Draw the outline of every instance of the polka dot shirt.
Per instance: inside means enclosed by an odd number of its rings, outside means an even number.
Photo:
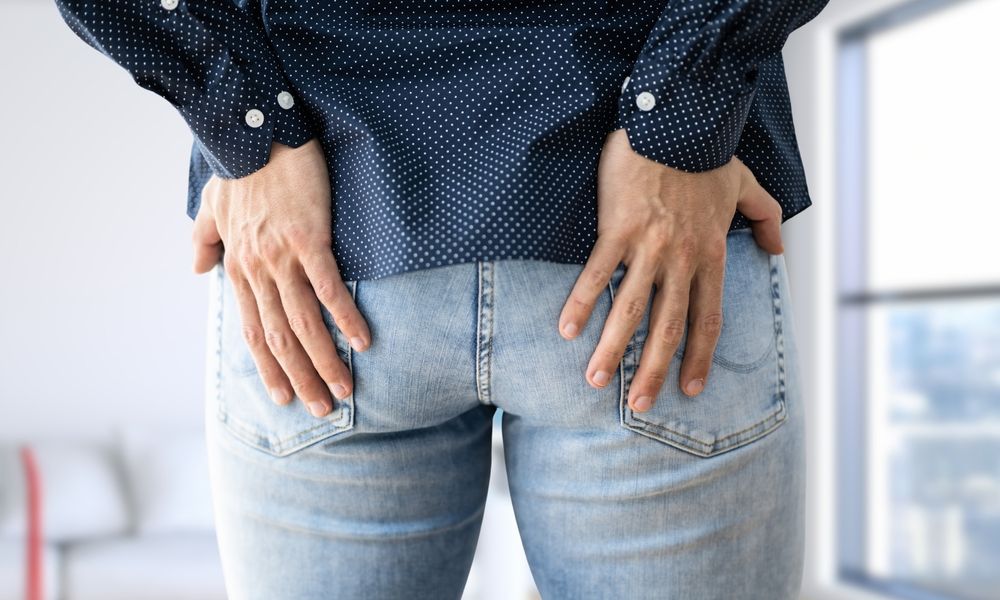
[[[238,179],[267,165],[272,140],[297,148],[314,137],[320,141],[328,163],[333,195],[334,253],[344,280],[372,279],[413,270],[471,261],[516,258],[585,264],[596,239],[597,167],[604,139],[611,131],[624,128],[633,150],[650,159],[692,173],[716,168],[737,155],[782,206],[785,220],[811,205],[794,130],[781,50],[789,34],[815,16],[828,0],[340,0],[55,0],[61,15],[76,35],[129,71],[139,85],[160,95],[175,106],[192,131],[187,215],[196,216],[202,189],[211,175]],[[730,229],[749,227],[747,219],[737,212]]]

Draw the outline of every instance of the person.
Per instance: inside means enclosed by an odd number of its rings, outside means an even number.
[[[543,0],[505,3],[440,0],[240,0],[55,0],[72,31],[175,106],[193,132],[187,210],[193,220],[194,270],[212,274],[212,392],[206,397],[206,424],[218,540],[229,598],[458,598],[463,593],[479,533],[487,491],[494,417],[500,414],[506,470],[518,525],[537,589],[548,598],[795,598],[800,585],[803,549],[804,443],[801,383],[780,225],[811,204],[794,132],[781,52],[788,35],[820,13],[827,0]]]

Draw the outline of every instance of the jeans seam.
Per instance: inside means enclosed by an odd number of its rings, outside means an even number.
[[[476,378],[477,398],[482,405],[492,405],[490,394],[490,388],[492,356],[493,320],[494,297],[493,290],[494,261],[477,261],[478,271],[476,346]]]
[[[782,308],[780,289],[780,273],[778,267],[779,255],[770,255],[769,259],[773,305],[774,309],[775,345],[778,355],[777,359],[778,371],[778,392],[780,405],[784,408],[785,400],[786,376],[784,362],[784,334],[783,323],[784,315]]]
[[[214,397],[216,408],[216,416],[220,421],[226,418],[222,400],[222,349],[223,343],[222,339],[223,331],[224,276],[222,263],[218,262],[215,267],[216,271],[215,289],[216,295],[215,299],[216,305],[216,335],[215,344],[216,360],[214,378]]]

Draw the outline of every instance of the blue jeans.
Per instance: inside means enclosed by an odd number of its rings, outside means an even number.
[[[795,599],[802,572],[804,499],[803,403],[784,258],[761,251],[747,228],[729,233],[722,331],[704,392],[691,399],[679,392],[677,378],[684,345],[679,348],[653,409],[634,414],[625,402],[648,331],[648,310],[608,386],[593,389],[583,377],[626,267],[620,265],[578,338],[567,342],[557,332],[558,315],[583,265],[526,260],[481,261],[402,273],[379,279],[346,282],[373,335],[368,351],[354,353],[325,310],[323,314],[338,351],[354,375],[354,392],[323,420],[312,417],[301,402],[282,407],[271,403],[243,339],[233,291],[221,265],[214,271],[211,367],[206,419],[216,526],[230,599],[431,599],[460,597],[473,559],[486,498],[495,410],[500,407],[507,474],[517,522],[535,582],[544,599]]]

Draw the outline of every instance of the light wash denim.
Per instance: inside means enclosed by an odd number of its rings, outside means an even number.
[[[728,234],[723,328],[705,390],[693,399],[680,393],[677,383],[683,342],[652,411],[634,414],[625,402],[648,331],[648,311],[608,386],[596,390],[585,381],[585,371],[626,268],[620,265],[579,337],[567,342],[557,331],[558,316],[583,265],[527,260],[478,261],[347,283],[372,332],[373,345],[363,353],[354,352],[324,309],[324,317],[341,356],[354,374],[354,392],[323,420],[312,417],[300,401],[284,407],[271,403],[243,339],[233,289],[220,263],[213,272],[210,365],[206,418],[215,516],[226,584],[230,599],[459,599],[466,581],[480,529],[491,466],[491,434],[497,407],[501,415],[507,474],[519,529],[535,581],[544,599],[782,600],[797,597],[802,572],[805,463],[803,402],[784,257],[766,254],[745,228]]]

